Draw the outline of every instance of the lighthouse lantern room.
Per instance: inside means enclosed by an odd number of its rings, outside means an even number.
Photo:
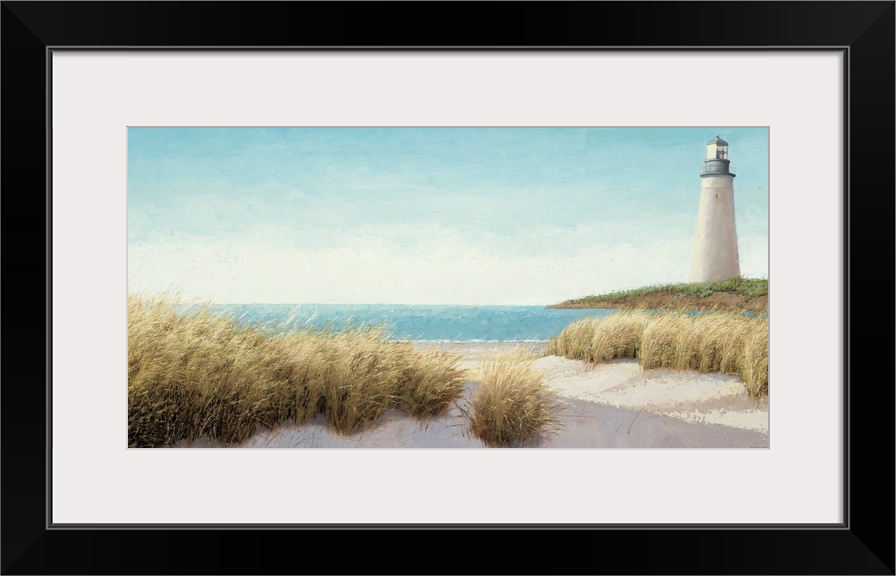
[[[707,154],[706,159],[728,159],[728,143],[723,140],[718,136],[717,136],[707,144]]]
[[[730,161],[728,155],[728,142],[717,136],[707,143],[707,151],[704,165],[701,169],[701,177],[709,176],[724,175],[735,176],[734,172],[730,167]]]

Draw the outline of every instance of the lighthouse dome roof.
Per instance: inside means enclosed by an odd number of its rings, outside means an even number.
[[[727,146],[728,144],[729,143],[722,139],[717,135],[714,139],[710,140],[707,144],[714,144],[718,146]]]

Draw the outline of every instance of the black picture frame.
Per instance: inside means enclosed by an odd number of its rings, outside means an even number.
[[[2,573],[7,574],[184,574],[363,573],[894,574],[894,388],[875,364],[894,350],[887,339],[858,332],[859,321],[872,310],[889,319],[893,284],[894,120],[894,2],[653,2],[500,3],[110,2],[3,2],[2,7],[2,164],[3,284],[2,447]],[[798,49],[844,51],[847,64],[844,80],[844,147],[845,233],[844,325],[845,523],[835,526],[624,526],[588,528],[547,526],[439,526],[319,527],[301,530],[233,526],[176,528],[171,526],[58,528],[50,525],[47,506],[49,465],[47,395],[51,378],[49,198],[49,66],[51,50],[62,48],[118,49],[326,47],[332,49],[439,49],[492,48],[722,50]],[[346,551],[336,558],[326,551],[335,539]],[[415,562],[411,550],[432,559],[427,565]]]

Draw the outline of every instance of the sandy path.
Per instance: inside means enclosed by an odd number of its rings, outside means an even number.
[[[695,371],[680,372],[664,369],[642,371],[635,360],[619,360],[604,364],[597,365],[555,356],[548,356],[537,359],[534,366],[544,374],[544,382],[559,396],[667,416],[693,423],[709,423],[768,433],[768,398],[760,402],[748,397],[740,377],[721,374],[700,374]],[[482,360],[501,351],[519,347],[539,356],[544,355],[546,343],[503,342],[483,342],[479,343],[414,343],[420,349],[436,348],[453,351],[463,356],[462,367],[471,370],[471,378]]]
[[[717,424],[768,433],[768,398],[759,401],[749,398],[741,379],[735,376],[719,374],[700,374],[694,371],[680,372],[664,369],[642,371],[635,360],[625,360],[594,366],[581,362],[549,355],[536,361],[535,366],[545,374],[545,383],[559,395],[624,408],[636,409],[677,418],[685,421]]]

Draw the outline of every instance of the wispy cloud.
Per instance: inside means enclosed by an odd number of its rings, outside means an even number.
[[[542,304],[598,292],[687,279],[701,182],[698,175],[706,139],[716,131],[701,129],[633,129],[591,130],[494,129],[358,130],[130,129],[129,136],[128,227],[130,290],[157,291],[176,288],[184,293],[223,302],[462,303]],[[767,129],[731,130],[732,156],[741,167],[734,187],[743,274],[767,276],[768,224]]]
[[[526,241],[486,232],[468,236],[451,227],[423,231],[411,226],[383,229],[381,234],[374,226],[351,230],[332,229],[300,232],[286,228],[260,228],[228,238],[158,238],[150,243],[132,243],[129,248],[129,288],[155,292],[176,289],[186,296],[208,298],[218,302],[472,304],[547,304],[578,296],[651,284],[684,281],[689,268],[692,239],[688,234],[644,240],[612,240],[597,228],[538,228]],[[743,238],[742,266],[747,275],[765,276],[767,241],[762,237]]]

